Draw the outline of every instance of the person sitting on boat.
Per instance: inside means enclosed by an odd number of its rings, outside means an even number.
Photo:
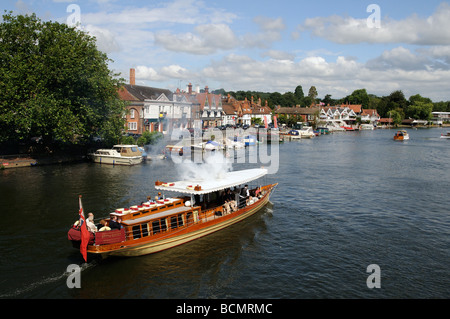
[[[119,229],[121,228],[121,226],[117,221],[117,216],[113,215],[109,223],[109,227],[112,229],[110,230]]]
[[[102,219],[100,222],[100,223],[103,227],[102,226],[99,230],[99,232],[105,231],[108,231],[112,229],[109,227],[107,222],[106,221]]]
[[[97,232],[97,226],[95,226],[94,221],[94,215],[93,213],[89,213],[88,216],[88,218],[86,222],[87,227],[89,231],[93,233]]]
[[[230,212],[235,212],[237,209],[237,205],[236,200],[233,200],[229,202]]]
[[[251,196],[250,195],[246,202],[248,204],[246,205],[251,205],[255,202],[255,198]]]
[[[230,207],[230,202],[227,200],[225,200],[225,202],[223,206],[223,211],[225,215],[230,213],[231,208]]]
[[[163,197],[161,193],[162,192],[158,192],[157,200],[162,200],[163,198]]]

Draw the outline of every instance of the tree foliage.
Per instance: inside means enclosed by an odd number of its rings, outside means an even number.
[[[35,14],[14,16],[10,13],[5,13],[0,28],[0,97],[0,142],[11,141],[26,141],[35,136],[41,136],[48,145],[56,140],[66,142],[77,143],[82,136],[101,135],[107,139],[116,140],[124,126],[123,116],[126,105],[118,98],[117,89],[120,84],[116,76],[108,68],[109,60],[105,54],[97,50],[95,39],[81,31],[56,22],[42,22]]]
[[[297,105],[304,107],[308,107],[315,103],[321,102],[325,105],[334,106],[345,104],[361,104],[363,109],[376,109],[378,113],[382,118],[395,117],[395,120],[399,125],[404,118],[425,119],[430,119],[433,111],[450,112],[450,101],[433,102],[430,98],[423,97],[419,94],[413,95],[407,100],[404,94],[401,90],[394,91],[387,96],[377,96],[373,94],[368,94],[366,89],[358,89],[353,91],[352,94],[340,99],[332,99],[331,94],[326,94],[323,99],[318,99],[316,87],[312,86],[309,91],[307,96],[304,95],[302,86],[298,84],[293,92],[286,92],[282,94],[278,92],[266,93],[250,91],[227,92],[239,100],[243,100],[246,95],[249,100],[251,96],[259,97],[263,100],[267,100],[269,105],[272,109],[276,106],[287,107],[293,107]]]

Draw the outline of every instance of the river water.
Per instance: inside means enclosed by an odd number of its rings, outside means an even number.
[[[337,133],[312,139],[280,143],[279,148],[279,166],[275,174],[268,175],[265,181],[279,183],[268,205],[254,216],[223,231],[173,249],[151,255],[127,259],[111,258],[83,263],[79,251],[73,249],[67,239],[67,230],[78,217],[78,195],[82,194],[84,208],[100,218],[115,209],[140,203],[149,195],[155,195],[154,180],[175,181],[179,170],[171,160],[149,162],[133,167],[117,167],[88,163],[0,170],[0,201],[2,224],[0,231],[0,299],[40,298],[49,299],[96,298],[205,299],[252,298],[288,299],[345,298],[450,298],[450,141],[438,138],[446,129],[409,130],[411,140],[404,142],[393,142],[394,130],[384,130]],[[69,289],[67,267],[72,264],[81,265],[81,288]],[[380,288],[368,289],[367,280],[373,273],[367,271],[368,265],[377,265]],[[234,163],[233,169],[255,167],[256,164]]]

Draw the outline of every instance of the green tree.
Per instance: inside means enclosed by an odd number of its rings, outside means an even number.
[[[404,117],[401,110],[397,109],[395,110],[390,110],[388,113],[388,117],[391,118],[394,126],[397,126],[401,124],[404,118]]]
[[[295,90],[294,93],[295,96],[299,104],[300,103],[303,101],[304,95],[303,89],[301,85],[298,85]]]
[[[317,98],[318,94],[317,90],[315,86],[312,86],[309,90],[308,97],[311,98],[312,102],[313,103],[315,104],[316,103],[315,99]],[[312,104],[306,104],[307,107],[311,105]]]
[[[402,91],[398,90],[393,92],[387,97],[387,106],[388,110],[401,109],[405,109],[407,105],[407,101]]]
[[[353,91],[353,93],[345,98],[345,102],[349,102],[351,104],[361,104],[363,108],[368,108],[369,104],[369,96],[367,93],[366,89],[361,89]]]
[[[445,102],[443,101],[439,101],[441,102],[437,102],[433,103],[433,112],[450,112],[450,101]]]
[[[25,141],[34,136],[42,136],[45,143],[49,145],[56,140],[66,142],[77,143],[81,136],[100,135],[108,140],[117,141],[124,126],[123,114],[126,106],[118,97],[119,79],[107,68],[110,61],[105,54],[97,50],[95,39],[84,32],[57,22],[43,22],[34,14],[13,16],[12,12],[3,14],[3,20],[0,26],[0,105],[0,142]]]
[[[293,92],[287,92],[283,94],[283,99],[286,107],[291,107],[295,106],[300,103],[297,99]]]
[[[331,106],[335,105],[336,101],[330,97],[333,95],[327,94],[322,101],[325,105],[329,105]]]
[[[432,102],[428,102],[418,101],[416,100],[413,105],[410,105],[407,109],[406,113],[406,117],[414,119],[431,120],[432,116],[433,104]]]
[[[423,97],[419,94],[415,94],[417,95],[410,96],[409,100],[409,104],[412,105],[416,102],[431,103],[432,103],[432,100],[429,98]]]

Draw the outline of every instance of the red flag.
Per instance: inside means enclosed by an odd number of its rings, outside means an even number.
[[[89,242],[90,236],[89,230],[87,229],[87,225],[85,216],[84,211],[82,206],[81,195],[79,197],[79,206],[80,208],[79,213],[81,220],[82,218],[81,227],[81,240],[80,251],[84,259],[86,263],[87,261],[87,246]]]
[[[277,123],[277,118],[278,117],[274,116],[274,127],[277,128],[278,128]]]
[[[267,118],[268,117],[264,116],[264,119],[265,129],[269,128],[268,127],[268,123]]]

